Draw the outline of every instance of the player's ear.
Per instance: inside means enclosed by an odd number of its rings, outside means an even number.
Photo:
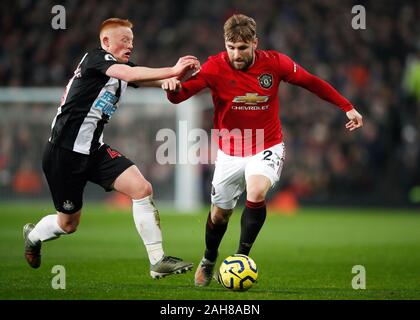
[[[256,50],[258,45],[258,38],[255,38],[254,42],[253,40],[253,49]]]
[[[109,38],[108,36],[104,36],[102,39],[102,45],[106,47],[107,49],[109,46]]]

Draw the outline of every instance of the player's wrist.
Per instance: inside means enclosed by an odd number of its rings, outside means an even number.
[[[341,107],[342,110],[347,113],[348,112],[354,109],[353,105],[351,103],[347,103],[349,104],[346,104],[342,106]]]
[[[170,76],[167,78],[178,77],[181,73],[181,71],[175,66],[174,66],[170,68]]]

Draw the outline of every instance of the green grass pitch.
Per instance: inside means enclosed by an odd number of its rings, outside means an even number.
[[[0,205],[0,299],[139,299],[143,300],[172,299],[272,300],[295,299],[420,299],[420,214],[409,210],[387,209],[302,209],[294,216],[269,215],[250,255],[257,263],[259,270],[258,283],[247,292],[230,292],[214,282],[207,288],[194,288],[194,271],[154,281],[149,275],[149,265],[144,247],[136,231],[130,212],[99,205],[87,205],[82,215],[81,225],[76,233],[43,244],[41,268],[34,270],[26,265],[23,254],[22,226],[28,222],[36,222],[53,208],[48,204],[4,204]],[[163,230],[165,253],[194,262],[194,270],[203,253],[206,209],[196,214],[177,214],[168,210],[161,210],[161,222]],[[220,249],[219,261],[236,251],[239,235],[240,208],[234,214]],[[66,271],[66,290],[53,290],[50,283],[55,275],[51,271],[54,265],[63,265]],[[363,265],[366,270],[366,290],[352,290],[353,265]]]

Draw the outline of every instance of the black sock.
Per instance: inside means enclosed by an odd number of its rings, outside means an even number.
[[[241,221],[241,231],[239,247],[236,253],[241,254],[248,255],[256,238],[264,223],[266,216],[266,208],[265,201],[255,203],[247,200],[246,202],[246,206],[242,214]]]
[[[221,241],[227,229],[227,223],[223,224],[214,224],[211,219],[211,213],[209,213],[206,225],[206,231],[205,236],[206,248],[204,256],[207,259],[211,261],[215,261],[217,257],[218,253],[218,249]]]

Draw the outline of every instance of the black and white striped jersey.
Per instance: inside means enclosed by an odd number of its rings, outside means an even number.
[[[109,77],[105,74],[108,68],[112,65],[118,63],[113,56],[101,48],[97,48],[86,53],[78,65],[73,76],[67,85],[61,100],[61,104],[52,123],[52,127],[50,142],[70,150],[87,155],[96,150],[103,144],[103,129],[118,107],[118,101],[125,91],[127,86],[127,82],[114,78]],[[134,66],[130,61],[127,65]]]

